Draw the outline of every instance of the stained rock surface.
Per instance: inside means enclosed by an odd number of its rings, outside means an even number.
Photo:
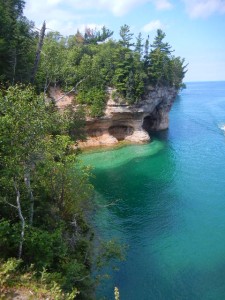
[[[149,131],[157,131],[167,129],[169,125],[169,116],[168,114],[176,97],[178,92],[176,88],[170,87],[161,87],[155,88],[149,87],[148,91],[143,99],[136,104],[130,105],[119,98],[115,98],[115,92],[112,88],[108,88],[109,99],[106,106],[103,116],[98,118],[87,118],[86,123],[86,129],[87,137],[86,141],[81,141],[79,144],[80,147],[109,146],[116,144],[121,141],[128,141],[134,143],[143,143],[150,140]],[[63,97],[58,90],[56,93],[53,89],[51,92],[52,93],[51,97],[57,100],[56,98],[61,99],[55,102],[60,109],[61,108],[70,102],[72,98],[67,96]]]

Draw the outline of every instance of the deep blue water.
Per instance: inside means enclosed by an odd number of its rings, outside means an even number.
[[[221,128],[225,121],[225,82],[187,83],[187,89],[182,91],[178,97],[170,113],[170,129],[154,136],[151,143],[143,145],[134,145],[112,150],[102,151],[84,155],[84,161],[94,166],[94,183],[96,190],[96,202],[100,205],[95,217],[95,222],[99,232],[104,238],[116,237],[129,246],[126,261],[120,264],[120,271],[112,273],[111,279],[99,289],[98,298],[113,299],[113,290],[116,285],[120,289],[120,300],[189,299],[225,299],[225,133]],[[103,206],[114,201],[115,205]]]

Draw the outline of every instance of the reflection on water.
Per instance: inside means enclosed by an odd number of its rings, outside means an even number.
[[[170,115],[170,126],[169,130],[154,134],[152,143],[144,145],[128,146],[120,149],[99,152],[83,155],[85,163],[93,165],[95,178],[93,182],[96,188],[96,202],[103,204],[114,202],[116,205],[102,207],[96,211],[95,221],[101,235],[107,238],[116,237],[129,245],[126,262],[121,263],[119,272],[112,273],[112,279],[99,290],[98,300],[105,294],[106,299],[113,299],[113,289],[115,285],[119,287],[121,298],[126,300],[173,299],[225,299],[225,186],[224,182],[225,174],[225,138],[218,127],[219,123],[225,123],[225,83],[194,83],[188,85],[188,89],[181,94],[180,99],[176,102]]]

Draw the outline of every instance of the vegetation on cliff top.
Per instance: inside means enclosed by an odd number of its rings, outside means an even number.
[[[66,38],[55,32],[51,32],[47,34],[43,48],[43,55],[37,77],[36,83],[41,90],[45,84],[45,90],[51,85],[60,85],[65,91],[76,90],[77,95],[76,98],[77,103],[87,104],[89,108],[89,112],[91,116],[97,116],[101,115],[106,102],[107,92],[107,87],[115,88],[117,94],[131,104],[138,102],[147,91],[149,86],[165,86],[174,87],[179,90],[183,85],[182,81],[186,72],[185,68],[184,59],[174,56],[169,44],[164,41],[165,37],[165,33],[159,29],[155,38],[150,45],[149,37],[144,43],[141,32],[133,43],[133,35],[130,31],[129,26],[123,25],[120,31],[120,38],[117,42],[111,38],[112,32],[103,27],[101,31],[97,31],[86,29],[85,35],[78,32],[74,35]]]
[[[62,37],[58,32],[51,32],[45,35],[44,41],[40,41],[39,34],[32,23],[23,16],[24,0],[0,1],[0,171],[0,294],[7,295],[11,286],[27,284],[25,278],[31,277],[37,288],[44,283],[45,290],[40,292],[49,296],[50,290],[54,299],[72,299],[79,290],[78,299],[92,299],[96,281],[91,275],[93,270],[101,266],[110,259],[121,256],[119,249],[112,241],[102,246],[98,245],[88,218],[92,206],[91,201],[93,189],[89,182],[90,170],[81,165],[76,151],[73,146],[77,139],[81,137],[84,114],[69,107],[60,114],[56,109],[54,103],[47,103],[44,96],[50,86],[59,86],[68,92],[74,92],[76,102],[84,105],[91,116],[101,116],[107,99],[107,87],[115,88],[117,94],[131,104],[139,101],[146,92],[149,86],[165,86],[181,88],[185,70],[184,59],[174,56],[169,44],[164,41],[165,35],[160,29],[151,44],[148,38],[144,42],[140,33],[135,40],[127,25],[121,26],[120,39],[116,41],[112,39],[113,32],[104,27],[99,31],[87,29],[83,35],[78,31],[74,36]],[[38,54],[41,59],[38,66]],[[11,260],[18,257],[19,261]]]
[[[183,59],[174,55],[170,45],[165,40],[166,35],[161,29],[157,30],[156,37],[151,41],[143,38],[141,32],[135,38],[128,25],[121,26],[119,34],[121,38],[117,41],[112,38],[113,32],[105,27],[100,30],[94,30],[87,28],[84,33],[78,32],[68,37],[64,37],[58,32],[48,32],[45,36],[40,55],[40,63],[34,80],[33,68],[39,35],[32,22],[28,21],[22,14],[24,4],[23,0],[7,1],[0,0],[0,9],[3,16],[0,20],[0,78],[12,84],[19,82],[28,83],[32,79],[38,92],[47,92],[49,86],[55,85],[60,86],[67,92],[76,91],[76,103],[87,104],[89,115],[94,116],[101,115],[106,102],[107,92],[107,87],[115,88],[120,97],[132,104],[140,100],[150,86],[170,86],[178,89],[183,86],[182,81],[186,71],[186,66]]]

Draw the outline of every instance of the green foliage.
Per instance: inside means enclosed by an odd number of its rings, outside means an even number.
[[[140,56],[142,56],[143,52],[143,45],[144,47],[143,42],[142,34],[140,32],[136,38],[135,50],[138,54],[139,53]]]
[[[115,72],[113,79],[114,85],[117,90],[124,99],[125,99],[131,104],[138,102],[141,98],[144,92],[144,84],[145,74],[143,68],[143,63],[140,58],[140,54],[134,52],[129,49],[123,47],[119,47],[115,52],[117,62]]]
[[[179,57],[172,56],[172,52],[171,47],[167,42],[164,42],[165,34],[161,29],[157,30],[157,34],[153,43],[151,46],[152,48],[148,57],[147,64],[148,81],[155,86],[168,86],[175,87],[178,91],[182,86],[182,81],[186,72],[187,65],[184,65],[184,60]]]
[[[135,44],[131,42],[133,38],[133,33],[130,32],[130,27],[126,24],[122,26],[121,26],[120,30],[120,34],[121,40],[119,41],[122,46],[125,47],[129,48],[130,47],[134,45]]]
[[[92,30],[88,27],[83,35],[78,31],[75,35],[68,38],[64,38],[58,33],[54,33],[48,34],[45,40],[42,53],[40,67],[37,76],[37,83],[39,87],[44,86],[44,90],[53,85],[61,85],[66,91],[71,90],[76,93],[76,101],[81,104],[86,105],[86,112],[93,117],[98,117],[102,115],[105,107],[107,96],[107,87],[111,87],[117,90],[119,97],[130,104],[134,104],[141,100],[149,85],[156,86],[162,85],[174,87],[178,90],[182,85],[182,81],[186,71],[186,67],[183,60],[178,57],[172,56],[171,46],[164,40],[166,36],[164,32],[159,29],[156,36],[151,45],[148,36],[144,45],[141,33],[137,36],[135,45],[133,42],[133,36],[128,25],[123,25],[120,30],[120,39],[118,42],[109,39],[112,33],[103,26],[102,31]]]
[[[0,291],[1,295],[3,293],[3,289],[5,285],[12,286],[13,282],[12,273],[15,272],[15,271],[21,262],[20,260],[17,260],[13,258],[11,258],[6,261],[7,262],[0,262]]]
[[[152,45],[151,46],[153,51],[157,49],[161,52],[165,53],[167,56],[170,55],[173,50],[171,50],[171,46],[166,42],[166,43],[163,41],[166,36],[166,34],[160,29],[157,30],[157,35],[156,35]]]
[[[84,34],[78,31],[74,36],[64,37],[57,32],[51,32],[46,35],[41,53],[41,57],[35,83],[37,91],[47,93],[49,86],[60,86],[66,91],[72,91],[78,94],[78,102],[88,105],[87,112],[94,117],[102,115],[105,107],[107,86],[116,88],[121,97],[131,104],[138,102],[145,93],[149,84],[153,86],[163,85],[172,86],[178,89],[182,87],[182,83],[186,70],[183,59],[172,56],[171,46],[165,40],[166,35],[161,29],[157,29],[157,35],[150,46],[149,36],[144,43],[141,33],[136,37],[136,43],[133,42],[133,34],[127,24],[120,27],[120,41],[111,40],[113,32],[104,26],[101,30],[86,28]],[[0,78],[9,81],[13,84],[19,81],[28,83],[34,59],[37,43],[37,33],[33,31],[33,24],[23,16],[24,0],[6,1],[0,0],[0,7],[1,16],[0,21]],[[99,99],[93,101],[95,96]]]
[[[0,72],[0,80],[8,81],[13,84],[16,82],[21,81],[25,82],[29,81],[30,72],[31,68],[34,58],[35,48],[35,39],[36,33],[32,32],[34,26],[32,22],[30,22],[22,15],[25,2],[21,0],[9,1],[1,0],[0,3]]]
[[[103,42],[107,39],[113,35],[113,31],[107,29],[104,25],[100,31],[99,31],[88,28],[85,28],[84,38],[83,36],[84,43],[89,44],[96,44],[98,42]]]
[[[90,110],[89,111],[90,116],[94,117],[98,117],[102,115],[103,114],[103,110],[105,106],[106,96],[106,92],[98,89],[95,87],[93,87],[93,88],[86,91],[84,90],[79,92],[77,99],[78,102],[82,104],[86,104],[88,105]]]
[[[97,264],[96,264],[98,268],[102,268],[103,266],[107,266],[109,262],[115,262],[119,260],[121,261],[125,259],[126,248],[125,246],[120,244],[118,241],[114,240],[108,240],[110,241],[101,243],[100,249],[101,249],[97,258]]]
[[[0,262],[0,289],[1,299],[12,299],[15,293],[14,294],[15,287],[17,290],[16,295],[20,294],[27,298],[32,299],[43,299],[44,296],[46,299],[71,300],[75,299],[79,293],[77,289],[75,288],[70,292],[67,293],[63,292],[58,282],[59,278],[58,274],[51,274],[47,272],[45,268],[37,275],[32,266],[28,268],[25,272],[21,269],[18,268],[21,267],[22,261],[11,258],[4,262]]]
[[[46,92],[49,86],[52,85],[60,84],[71,71],[67,63],[67,52],[65,48],[65,44],[66,40],[57,32],[49,32],[44,40],[44,44],[42,50],[42,54],[40,62],[39,70],[37,74],[36,84],[39,90]]]
[[[44,267],[48,268],[53,267],[53,264],[60,264],[65,256],[67,255],[67,247],[65,242],[63,239],[63,230],[59,227],[53,232],[49,232],[49,231],[34,227],[30,227],[27,229],[26,238],[24,244],[24,255],[23,257],[27,264],[31,263],[34,264],[37,270],[41,270]]]
[[[11,220],[2,219],[0,222],[0,247],[1,259],[6,259],[9,257],[13,257],[17,251],[18,246],[19,242],[20,232],[20,228],[18,225],[18,223],[14,224],[9,221]],[[3,212],[1,212],[2,216],[4,211],[5,211],[4,216],[7,217],[7,213],[11,213],[9,211],[8,205],[4,207],[4,203],[1,203],[1,207],[3,207]]]
[[[77,158],[76,151],[72,148],[73,142],[68,134],[73,123],[73,117],[67,112],[61,114],[56,111],[52,111],[50,106],[46,106],[42,96],[37,96],[31,87],[15,86],[2,91],[0,99],[0,130],[1,140],[0,147],[1,153],[0,160],[1,168],[0,173],[1,183],[0,188],[1,192],[0,233],[0,254],[3,259],[17,256],[19,245],[23,244],[22,253],[23,265],[34,264],[36,271],[46,267],[52,272],[57,272],[61,274],[62,279],[60,284],[66,289],[71,290],[75,283],[78,288],[84,284],[67,282],[65,277],[69,269],[80,265],[80,277],[89,276],[91,263],[87,263],[81,253],[86,253],[87,261],[91,252],[89,251],[92,235],[89,227],[86,222],[85,213],[89,206],[89,200],[92,194],[92,187],[89,183],[89,169],[81,165]],[[59,124],[65,123],[60,133],[60,128],[57,129],[58,133],[54,133],[55,129],[54,123],[57,119]],[[25,221],[23,241],[21,239],[21,213]],[[60,292],[61,286],[52,288]],[[32,214],[32,223],[27,221]],[[18,205],[18,192],[20,208]],[[32,190],[32,199],[30,196]]]

